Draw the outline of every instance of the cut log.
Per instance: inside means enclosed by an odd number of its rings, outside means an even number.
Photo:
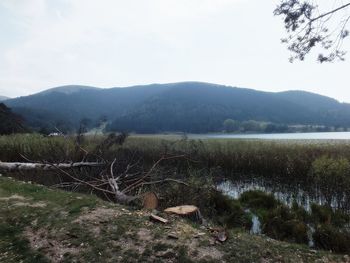
[[[146,209],[156,209],[158,206],[158,199],[157,195],[153,192],[148,192],[143,195],[143,207]]]
[[[163,211],[171,214],[175,214],[180,216],[189,218],[194,221],[201,222],[202,222],[202,217],[198,207],[197,207],[193,205],[181,205],[183,206],[179,206],[167,208]]]
[[[11,171],[32,170],[45,170],[66,169],[72,168],[87,167],[96,167],[105,165],[106,164],[95,162],[87,162],[65,163],[52,164],[36,163],[32,163],[10,162],[1,162],[0,160],[0,171]]]
[[[161,217],[154,214],[151,214],[150,216],[150,220],[163,223],[164,224],[168,223],[169,221],[166,219]]]

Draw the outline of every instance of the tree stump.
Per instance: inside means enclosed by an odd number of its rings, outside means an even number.
[[[188,218],[196,222],[202,222],[202,217],[198,207],[197,207],[193,205],[183,205],[174,207],[167,208],[163,211],[171,214],[175,214],[183,217]]]
[[[152,210],[157,208],[159,203],[157,195],[153,192],[148,192],[143,195],[143,208],[148,209],[152,209]]]

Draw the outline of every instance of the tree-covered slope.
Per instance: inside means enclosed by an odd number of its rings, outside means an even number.
[[[58,88],[53,89],[33,95],[22,97],[6,101],[6,104],[10,106],[18,113],[22,115],[30,126],[38,128],[49,126],[61,126],[62,122],[66,126],[76,128],[82,118],[87,118],[95,121],[103,116],[112,121],[115,118],[124,114],[138,103],[158,92],[163,87],[156,85],[143,86],[128,88],[113,88],[109,89],[87,88],[76,88],[74,92],[67,92],[68,87],[66,85],[63,90]]]
[[[7,134],[15,133],[24,132],[27,130],[22,123],[23,123],[23,121],[21,117],[13,113],[12,112],[5,104],[1,103],[0,104],[0,135]]]
[[[144,101],[139,107],[134,108],[125,115],[116,119],[110,127],[115,130],[128,130],[140,132],[178,131],[193,132],[207,132],[220,130],[225,119],[233,119],[239,121],[255,120],[262,122],[269,122],[281,124],[305,124],[335,126],[348,126],[350,122],[350,105],[342,104],[330,98],[311,93],[293,91],[281,93],[273,93],[201,83],[180,83],[173,89],[166,90],[157,96]]]
[[[281,124],[307,124],[333,126],[350,126],[350,105],[342,103],[330,98],[316,94],[300,91],[292,91],[275,93],[197,82],[184,82],[169,84],[156,84],[123,88],[100,89],[92,87],[80,86],[68,86],[60,87],[29,96],[9,100],[5,103],[23,116],[31,127],[41,127],[48,124],[53,125],[64,121],[68,126],[77,127],[80,120],[84,118],[88,118],[95,121],[103,116],[108,119],[110,123],[109,128],[113,130],[124,130],[140,132],[180,131],[187,132],[207,132],[221,130],[224,119],[233,119],[239,121],[253,120]]]

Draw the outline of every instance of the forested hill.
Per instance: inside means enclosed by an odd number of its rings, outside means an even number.
[[[12,112],[5,104],[1,103],[0,104],[0,135],[7,134],[24,132],[29,131],[23,126],[23,121],[21,117],[13,113]]]
[[[196,82],[185,82],[169,84],[156,84],[123,88],[100,89],[95,87],[77,86],[67,86],[51,89],[34,95],[7,100],[6,104],[26,119],[28,124],[33,127],[56,126],[77,127],[80,120],[88,118],[92,124],[106,118],[110,123],[109,128],[113,130],[125,130],[139,132],[160,132],[165,131],[204,132],[221,131],[225,120],[230,119],[240,122],[251,120],[261,122],[288,125],[307,124],[318,125],[350,127],[350,105],[342,103],[327,97],[302,91],[292,91],[275,93]]]

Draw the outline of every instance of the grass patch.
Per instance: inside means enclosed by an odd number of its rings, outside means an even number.
[[[26,184],[5,178],[0,178],[0,262],[49,262],[52,257],[60,257],[62,262],[102,262],[106,261],[139,262],[163,262],[167,260],[174,262],[217,262],[225,259],[230,262],[258,262],[262,257],[275,261],[281,256],[296,260],[303,257],[304,262],[313,262],[317,259],[325,257],[335,261],[342,257],[323,252],[312,254],[306,249],[299,246],[268,240],[262,237],[251,236],[239,230],[229,231],[230,238],[223,244],[216,246],[210,245],[210,232],[199,238],[198,242],[192,243],[193,239],[191,236],[181,237],[181,240],[172,240],[167,238],[168,229],[163,225],[149,222],[149,216],[139,211],[130,211],[121,206],[107,203],[97,199],[96,197],[50,190],[42,186]],[[40,242],[35,250],[29,242],[28,228],[32,235],[38,235]],[[46,207],[15,206],[16,202],[32,204],[47,201]],[[175,219],[197,231],[206,232],[206,230],[193,228],[181,219]],[[138,231],[142,228],[146,234],[142,240],[139,236]],[[219,259],[210,259],[214,254]],[[58,249],[60,253],[56,253],[52,248]],[[269,254],[265,254],[267,250],[271,250]],[[203,254],[208,256],[202,258]],[[15,194],[16,198],[12,198]]]

